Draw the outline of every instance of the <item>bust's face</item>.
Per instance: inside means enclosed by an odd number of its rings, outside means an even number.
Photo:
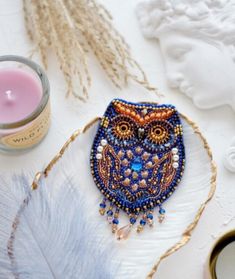
[[[233,99],[233,94],[235,94],[235,64],[232,58],[232,55],[228,48],[221,43],[221,46],[216,46],[209,43],[202,39],[195,39],[177,32],[169,31],[159,37],[159,41],[165,64],[167,77],[170,87],[179,89],[183,93],[193,100],[194,103],[197,107],[205,109],[220,106],[226,104],[230,104]]]

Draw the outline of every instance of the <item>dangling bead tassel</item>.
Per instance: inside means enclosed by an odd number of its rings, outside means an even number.
[[[132,226],[134,225],[131,224],[129,224],[125,226],[120,228],[119,230],[118,228],[117,235],[117,240],[124,240],[128,238],[131,231]]]
[[[137,232],[139,233],[143,231],[145,224],[146,226],[146,220],[147,216],[145,213],[140,221],[140,223],[137,228]]]
[[[119,209],[117,208],[115,212],[114,217],[112,223],[113,223],[112,226],[112,233],[116,233],[117,229],[118,231],[119,218],[118,220],[119,214]]]
[[[161,207],[160,206],[159,213],[160,214],[158,218],[160,224],[161,223],[164,221],[165,217],[165,209],[164,209]]]
[[[107,219],[109,224],[112,224],[113,218],[113,205],[111,202],[108,210],[107,213]]]
[[[136,222],[136,220],[137,216],[131,214],[130,217],[130,224],[127,225],[121,228],[117,231],[117,239],[119,240],[126,239],[128,238],[131,231],[131,229]]]
[[[153,227],[154,222],[153,221],[153,213],[151,210],[147,215],[147,222],[150,227]]]
[[[106,200],[105,197],[101,203],[100,202],[100,206],[99,213],[103,216],[104,215],[106,210],[105,211],[106,205]]]

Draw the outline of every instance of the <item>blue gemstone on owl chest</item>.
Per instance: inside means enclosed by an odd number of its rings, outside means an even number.
[[[133,160],[131,164],[131,168],[133,171],[137,171],[137,172],[141,170],[143,165],[142,164],[141,160],[138,158],[137,158]]]

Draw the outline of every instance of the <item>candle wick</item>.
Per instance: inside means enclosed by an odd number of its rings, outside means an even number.
[[[6,101],[9,103],[11,103],[15,100],[14,95],[13,95],[11,90],[7,90],[6,92],[5,90]]]
[[[12,91],[11,90],[7,90],[5,93],[7,96],[8,100],[11,100],[12,98]]]

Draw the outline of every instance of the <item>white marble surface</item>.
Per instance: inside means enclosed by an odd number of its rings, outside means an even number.
[[[136,0],[125,1],[101,0],[113,15],[115,25],[132,48],[132,52],[145,70],[152,84],[158,86],[167,96],[161,101],[174,103],[179,110],[197,122],[212,148],[213,154],[218,166],[218,179],[217,190],[214,198],[206,209],[197,227],[189,244],[167,259],[163,261],[159,269],[157,278],[164,279],[198,279],[203,277],[203,265],[212,244],[219,235],[235,226],[235,187],[234,182],[235,176],[224,169],[222,162],[227,140],[235,134],[235,116],[233,111],[226,107],[208,111],[202,111],[195,108],[189,99],[167,87],[164,70],[157,42],[145,40],[140,32],[135,14]],[[51,84],[52,116],[52,126],[48,135],[41,145],[26,154],[18,156],[0,155],[0,165],[1,173],[10,173],[25,171],[33,173],[43,168],[60,148],[73,131],[82,126],[88,121],[98,115],[102,115],[107,103],[114,97],[126,98],[134,101],[149,100],[157,100],[155,96],[134,85],[122,91],[115,89],[107,79],[97,63],[91,58],[90,63],[93,79],[93,83],[90,92],[90,100],[85,104],[75,102],[72,98],[66,101],[65,96],[66,89],[53,57],[50,57],[51,62],[48,74]],[[0,50],[0,55],[11,54],[28,55],[32,46],[25,33],[21,0],[14,0],[8,1],[0,0]],[[35,61],[39,61],[35,56]]]

